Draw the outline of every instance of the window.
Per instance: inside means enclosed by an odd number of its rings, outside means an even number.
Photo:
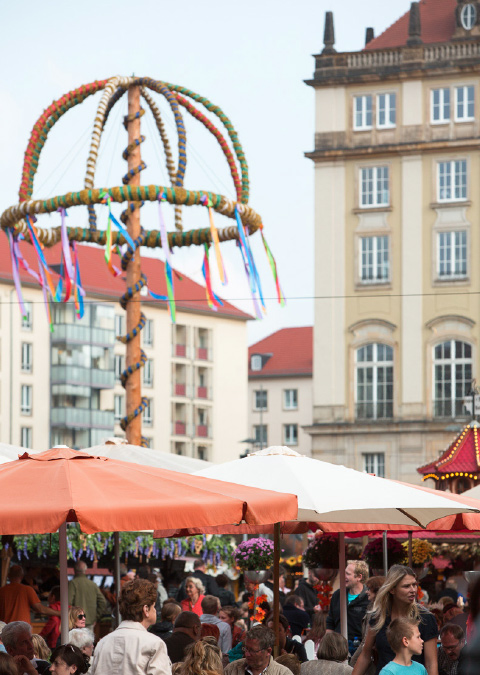
[[[358,419],[384,419],[393,417],[393,348],[383,344],[372,343],[356,350],[356,415]]]
[[[287,445],[298,445],[298,424],[285,424],[284,427],[284,443]]]
[[[389,280],[389,236],[370,236],[370,237],[360,237],[360,278],[362,282],[384,282]]]
[[[287,410],[296,410],[298,407],[298,389],[288,389],[284,391],[284,408]]]
[[[360,169],[360,174],[361,196],[360,203],[361,207],[389,206],[389,166],[379,166],[377,167],[366,167]]]
[[[32,448],[32,428],[30,427],[21,427],[20,434],[20,445],[25,448]]]
[[[371,474],[375,474],[376,476],[384,478],[385,476],[385,457],[384,453],[368,453],[363,455],[363,468],[364,472]]]
[[[441,88],[431,90],[431,123],[444,123],[450,120],[450,88]]]
[[[153,346],[154,342],[154,329],[153,320],[149,319],[146,319],[144,328],[142,332],[143,338],[143,344],[146,346]]]
[[[32,330],[33,326],[33,306],[31,302],[25,300],[24,305],[26,314],[22,318],[21,323],[22,329],[27,330]]]
[[[33,345],[30,343],[22,343],[21,350],[21,368],[22,372],[26,372],[30,373],[32,372],[33,358]]]
[[[466,121],[470,121],[474,119],[474,88],[473,84],[468,86],[455,87],[455,121],[459,122]]]
[[[396,126],[396,94],[394,93],[377,94],[377,128],[391,128]]]
[[[267,445],[268,441],[267,425],[254,425],[254,434],[255,444],[261,445],[262,447]]]
[[[202,460],[207,461],[208,457],[208,452],[206,447],[204,446],[198,446],[197,449],[197,455],[198,459]]]
[[[476,8],[474,4],[468,3],[461,8],[460,18],[462,26],[465,30],[471,30],[475,24],[477,16],[476,12]]]
[[[114,357],[114,367],[115,377],[117,381],[121,381],[121,375],[123,371],[125,368],[125,357],[122,355],[115,354]]]
[[[254,393],[254,410],[267,410],[268,404],[268,392],[265,390],[255,390]]]
[[[260,371],[262,368],[262,359],[261,355],[252,355],[251,358],[251,370],[254,371]]]
[[[448,278],[459,278],[467,276],[467,235],[466,231],[454,231],[450,232],[439,232],[438,237],[438,276],[443,279]]]
[[[434,346],[434,417],[454,417],[464,414],[463,405],[464,398],[471,391],[472,375],[472,349],[470,344],[460,341],[450,340]]]
[[[143,423],[148,426],[151,426],[153,421],[152,414],[152,407],[151,403],[152,403],[151,399],[146,399],[146,406],[143,412]]]
[[[372,129],[372,95],[354,96],[354,130]]]
[[[115,336],[121,336],[125,334],[124,321],[125,318],[124,315],[115,314]]]
[[[144,364],[143,373],[143,384],[148,387],[153,387],[153,360],[149,358]]]
[[[125,415],[125,399],[123,395],[114,395],[114,421],[119,422]]]
[[[437,173],[438,201],[441,202],[461,201],[467,199],[467,163],[465,159],[463,160],[455,160],[443,162],[438,162],[438,169]]]
[[[26,415],[32,415],[32,385],[22,385],[21,390],[21,414]]]

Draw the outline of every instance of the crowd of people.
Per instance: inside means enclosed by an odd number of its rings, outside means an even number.
[[[273,583],[267,580],[262,588],[261,614],[257,616],[253,600],[254,585],[245,583],[245,592],[236,599],[226,575],[213,576],[207,573],[203,561],[197,560],[193,570],[172,593],[166,591],[159,579],[145,566],[135,574],[124,569],[119,596],[121,623],[95,644],[94,627],[107,610],[107,600],[116,601],[116,589],[104,593],[87,577],[87,565],[80,560],[75,567],[75,575],[69,583],[69,631],[67,644],[61,644],[59,586],[50,584],[43,591],[49,606],[44,606],[30,584],[22,583],[23,571],[17,564],[10,567],[9,583],[0,589],[0,675],[82,675],[273,675],[472,675],[480,672],[475,655],[475,621],[480,605],[480,585],[471,593],[469,613],[465,611],[454,588],[450,585],[436,603],[427,606],[419,602],[418,583],[413,569],[402,565],[392,565],[386,577],[370,576],[368,567],[364,561],[348,561],[345,571],[347,639],[341,635],[341,601],[339,589],[333,593],[327,613],[318,602],[318,580],[313,570],[292,589],[286,588],[285,573],[281,574],[278,638],[277,648],[273,612]],[[32,634],[31,611],[46,615],[47,621],[39,634]]]

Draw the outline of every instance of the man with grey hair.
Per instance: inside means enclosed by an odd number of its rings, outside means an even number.
[[[94,636],[92,632],[86,628],[75,628],[69,631],[69,637],[68,642],[73,645],[76,646],[85,654],[91,659],[94,649]]]
[[[86,618],[86,627],[92,631],[96,621],[100,619],[106,610],[107,606],[106,600],[97,585],[86,577],[87,566],[84,561],[77,561],[75,568],[75,577],[69,582],[68,589],[68,597],[69,605],[81,607],[84,610]]]
[[[256,625],[246,633],[243,651],[245,655],[245,658],[237,660],[226,666],[224,671],[225,675],[261,675],[291,675],[291,670],[273,660],[272,655],[273,648],[275,644],[275,634],[272,630],[262,625]]]
[[[24,672],[29,675],[33,674],[32,665],[38,675],[45,675],[49,672],[50,664],[46,661],[34,658],[34,648],[32,638],[32,630],[30,624],[22,621],[15,621],[6,625],[2,630],[2,640],[8,654],[12,656],[17,664],[20,673]]]

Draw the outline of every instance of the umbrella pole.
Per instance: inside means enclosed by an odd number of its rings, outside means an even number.
[[[409,530],[408,535],[408,564],[411,569],[413,566],[413,559],[412,555],[413,543],[413,532]]]
[[[119,537],[119,533],[117,530],[114,534],[114,579],[116,594],[115,622],[117,628],[120,622],[119,599],[121,587],[120,586],[121,582],[120,577],[120,554]]]
[[[275,639],[274,658],[279,657],[279,605],[280,601],[279,578],[280,550],[280,523],[274,523],[274,567],[273,586],[274,584],[273,593],[273,611]]]
[[[65,644],[68,643],[68,635],[69,631],[68,618],[68,585],[67,562],[67,527],[66,522],[60,525],[59,532],[59,552],[60,574],[61,625],[61,644]]]
[[[387,576],[388,572],[388,558],[387,537],[387,531],[383,531],[383,550],[384,576]]]
[[[347,600],[346,593],[345,570],[346,565],[345,546],[345,535],[342,531],[339,535],[339,563],[340,585],[340,616],[341,634],[348,640],[347,619]]]

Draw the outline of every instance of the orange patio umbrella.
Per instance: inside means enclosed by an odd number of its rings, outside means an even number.
[[[77,522],[84,533],[112,531],[134,531],[144,529],[171,529],[191,527],[203,527],[243,523],[258,525],[295,518],[298,508],[296,496],[233,484],[217,480],[94,456],[63,447],[36,454],[23,453],[18,460],[0,465],[0,534],[22,534],[60,532],[60,553],[62,625],[62,641],[67,638],[64,628],[68,630],[66,526],[67,522]]]

